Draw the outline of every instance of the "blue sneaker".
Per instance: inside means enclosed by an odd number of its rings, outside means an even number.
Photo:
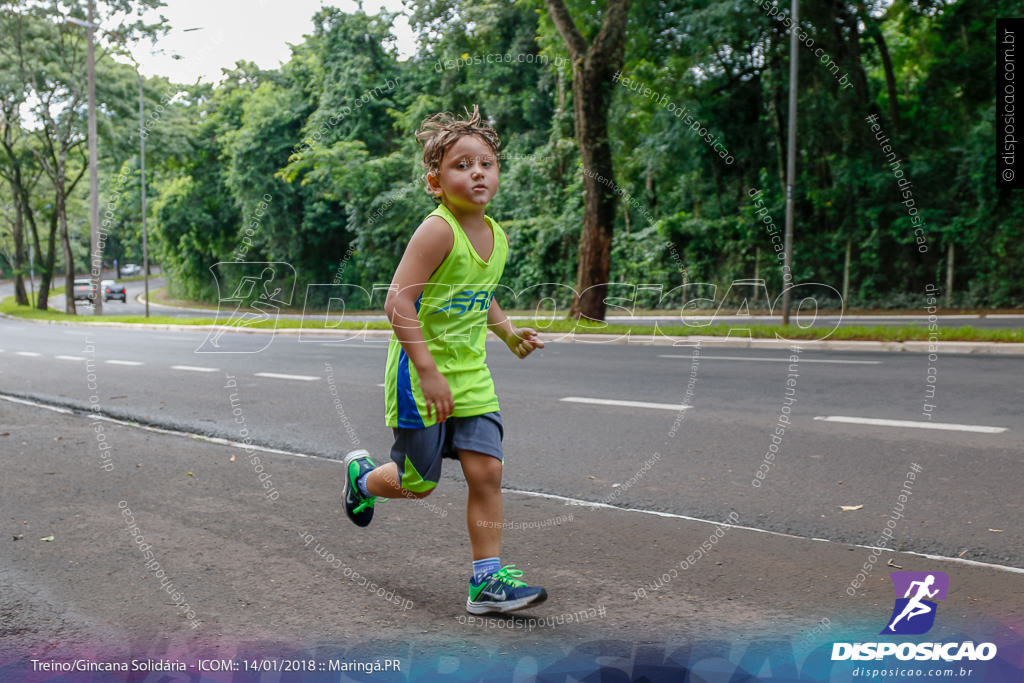
[[[344,462],[346,473],[343,496],[345,511],[352,522],[361,527],[367,527],[373,518],[373,507],[377,497],[368,497],[363,495],[356,484],[357,480],[364,474],[374,469],[375,465],[370,458],[367,450],[355,450],[346,455]]]
[[[515,569],[513,565],[507,565],[496,572],[480,579],[479,583],[471,578],[466,607],[467,611],[473,614],[481,614],[491,612],[510,612],[542,603],[548,598],[544,587],[531,587],[517,578],[522,576],[522,571]]]

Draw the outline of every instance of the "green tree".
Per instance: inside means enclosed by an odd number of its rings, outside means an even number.
[[[577,142],[585,175],[584,182],[585,202],[576,286],[578,295],[569,314],[603,321],[611,264],[611,250],[617,202],[609,131],[608,112],[614,77],[621,69],[623,62],[629,0],[608,0],[600,28],[589,42],[583,34],[562,0],[544,0],[550,15],[568,50],[573,76],[573,99]]]

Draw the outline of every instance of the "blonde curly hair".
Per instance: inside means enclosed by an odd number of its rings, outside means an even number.
[[[499,152],[501,144],[498,134],[482,117],[478,105],[475,104],[472,112],[465,108],[467,119],[460,119],[450,112],[441,112],[433,115],[424,120],[416,134],[417,139],[423,146],[422,165],[426,173],[421,177],[429,193],[430,187],[426,179],[428,175],[437,175],[445,154],[460,138],[471,135],[479,136],[492,150],[496,158],[500,158]],[[441,200],[435,196],[435,200]]]

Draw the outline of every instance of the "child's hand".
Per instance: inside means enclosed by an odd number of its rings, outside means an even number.
[[[428,419],[435,414],[437,423],[444,422],[453,413],[454,405],[449,385],[445,377],[438,370],[420,376],[420,388],[425,400]]]
[[[545,344],[539,337],[536,331],[530,328],[514,328],[514,333],[505,341],[511,350],[518,358],[524,358],[530,354],[533,350],[540,348],[544,348]]]

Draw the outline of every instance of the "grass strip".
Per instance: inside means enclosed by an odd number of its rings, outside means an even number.
[[[670,337],[705,336],[720,337],[741,335],[741,329],[749,330],[750,338],[801,340],[825,339],[839,341],[929,341],[929,331],[925,325],[888,326],[884,325],[839,327],[830,332],[828,327],[802,328],[795,326],[754,324],[664,325],[659,322],[657,328],[660,334]],[[117,315],[91,316],[71,315],[57,311],[43,311],[16,304],[13,295],[0,302],[0,312],[28,320],[84,323],[95,322],[111,322],[138,325],[212,325],[218,321],[214,318],[183,318],[168,316]],[[655,328],[648,324],[596,323],[566,319],[515,320],[519,327],[531,327],[545,333],[565,334],[569,333],[650,336]],[[253,323],[250,327],[267,329],[348,330],[391,330],[388,321],[348,322],[325,319],[319,315],[300,320],[282,318]],[[940,328],[937,333],[939,341],[1024,343],[1024,329],[982,329],[970,327]]]

